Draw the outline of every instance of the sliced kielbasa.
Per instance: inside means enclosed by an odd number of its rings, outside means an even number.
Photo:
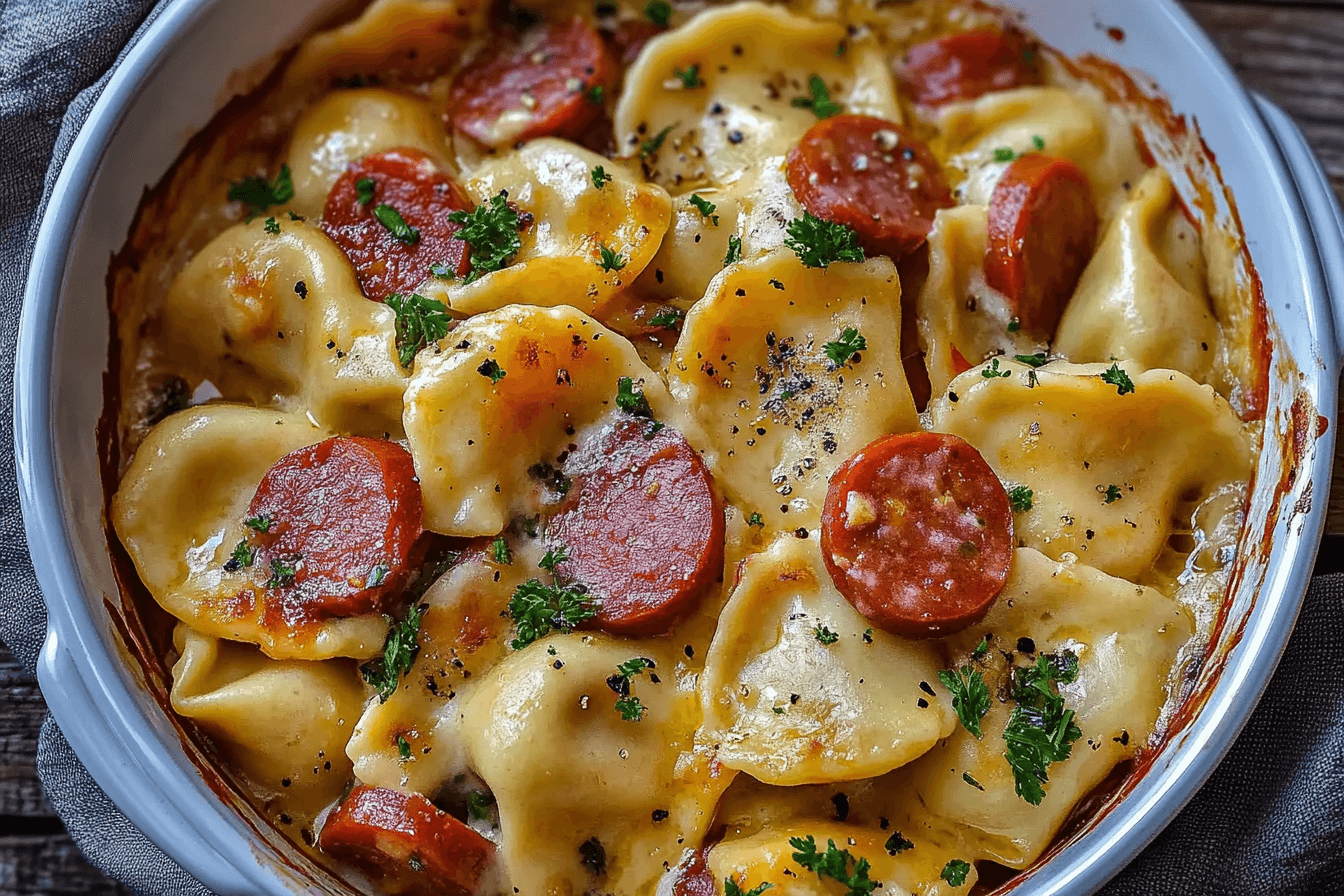
[[[992,195],[988,213],[988,236],[984,266],[987,284],[1007,296],[1024,330],[1051,336],[1093,252],[1100,224],[1087,177],[1074,163],[1066,159],[1032,153],[1018,158],[1003,173]]]
[[[572,483],[564,503],[546,527],[548,541],[564,546],[570,559],[556,571],[585,585],[599,603],[593,627],[625,635],[661,635],[691,611],[722,572],[724,521],[722,506],[705,463],[679,432],[667,427],[651,432],[654,424],[646,420],[626,420],[584,444],[567,461],[565,471]]]
[[[787,181],[800,203],[816,217],[844,224],[856,230],[869,253],[902,257],[922,245],[931,229],[936,211],[954,204],[939,164],[927,146],[902,126],[879,118],[853,115],[838,115],[816,122],[788,154]]]
[[[840,466],[832,476],[823,510],[821,542],[825,563],[838,590],[872,623],[890,632],[909,637],[941,636],[965,628],[983,617],[1007,581],[1014,545],[1013,520],[1009,499],[998,477],[972,445],[953,435],[919,432],[886,436],[866,446]]]
[[[439,810],[423,795],[357,784],[328,817],[320,833],[319,846],[324,852],[359,868],[379,882],[386,891],[421,896],[472,896],[495,853],[494,845],[453,816]]]
[[[322,226],[325,233],[344,251],[353,265],[365,297],[382,302],[391,294],[412,292],[431,275],[462,277],[469,269],[470,245],[454,236],[462,225],[448,220],[451,213],[473,208],[465,193],[421,151],[402,148],[371,155],[351,165],[331,189],[324,208]],[[397,226],[398,217],[406,229]]]
[[[557,136],[578,139],[603,111],[594,87],[610,94],[620,69],[598,31],[578,17],[565,24],[540,23],[513,40],[503,41],[488,48],[456,76],[450,92],[450,114],[456,128],[487,146],[507,145],[542,136]]]
[[[900,77],[916,103],[929,107],[936,107],[953,101],[974,99],[986,93],[1041,83],[1038,45],[1019,29],[1008,27],[978,29],[949,35],[912,46],[906,55]]]
[[[316,618],[380,612],[404,585],[415,564],[423,517],[422,497],[410,453],[394,442],[360,437],[334,437],[283,456],[263,477],[248,508],[249,539],[258,548],[254,564],[260,576],[269,576],[266,588]]]

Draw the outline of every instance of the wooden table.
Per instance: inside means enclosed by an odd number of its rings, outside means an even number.
[[[1326,167],[1337,194],[1344,203],[1344,2],[1238,2],[1234,0],[1201,0],[1184,4],[1207,30],[1246,83],[1278,103],[1296,118]],[[0,896],[129,895],[130,890],[103,877],[84,861],[43,799],[35,772],[34,759],[38,730],[45,711],[37,686],[0,646]],[[1344,463],[1337,463],[1329,510],[1329,531],[1344,534]]]

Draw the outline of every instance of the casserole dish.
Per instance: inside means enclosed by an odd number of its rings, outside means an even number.
[[[42,671],[58,719],[99,780],[135,821],[212,888],[225,892],[285,892],[299,886],[327,888],[326,879],[244,811],[225,812],[209,791],[230,799],[154,705],[152,695],[113,653],[125,630],[109,597],[99,606],[95,592],[112,593],[96,502],[98,458],[88,434],[98,416],[96,378],[76,358],[101,355],[100,318],[63,299],[76,283],[97,282],[105,253],[115,249],[137,191],[164,170],[182,135],[195,130],[236,60],[262,58],[281,46],[245,46],[247,8],[181,2],[157,21],[114,79],[82,135],[60,181],[38,246],[24,323],[17,414],[25,503],[44,587],[56,599]],[[1050,20],[1048,4],[1027,5],[1028,23],[1069,54],[1092,50],[1157,74],[1182,111],[1219,113],[1206,127],[1246,215],[1271,310],[1269,427],[1278,437],[1263,453],[1244,543],[1258,546],[1244,551],[1220,640],[1204,663],[1187,717],[1114,810],[1093,820],[1053,859],[1017,883],[1040,893],[1092,889],[1143,845],[1203,779],[1246,717],[1284,644],[1305,583],[1321,522],[1320,502],[1310,502],[1313,477],[1303,473],[1329,464],[1332,431],[1315,408],[1333,408],[1337,355],[1327,287],[1339,258],[1338,225],[1320,177],[1289,126],[1272,116],[1279,143],[1180,15],[1162,6],[1126,7],[1109,29],[1093,29],[1093,22]],[[271,34],[297,33],[325,8],[315,3],[287,10]],[[1164,59],[1206,57],[1208,71],[1196,80],[1167,68]]]

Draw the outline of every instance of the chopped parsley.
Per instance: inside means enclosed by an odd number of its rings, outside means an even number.
[[[1116,362],[1099,376],[1102,381],[1115,386],[1119,395],[1135,392],[1135,386],[1127,373]]]
[[[623,256],[608,247],[603,243],[599,243],[599,250],[600,258],[597,265],[604,271],[608,273],[620,270],[626,266],[626,261]]]
[[[624,721],[641,721],[647,709],[636,696],[631,695],[631,682],[633,678],[654,667],[653,661],[642,657],[635,657],[618,665],[616,674],[608,678],[607,685],[618,697],[614,707],[621,716]]]
[[[1104,503],[1109,504],[1113,503],[1121,499],[1122,495],[1120,487],[1114,484],[1111,484],[1106,487],[1104,494]]]
[[[274,589],[288,587],[294,584],[297,573],[297,564],[302,559],[301,555],[297,555],[287,560],[275,559],[270,560],[271,575],[265,584],[266,589]]]
[[[951,859],[941,871],[941,878],[953,887],[960,887],[964,885],[971,867],[969,863],[960,859]]]
[[[411,759],[411,749],[409,743],[402,734],[397,734],[396,741],[401,760],[405,761]]]
[[[1006,326],[1006,331],[1009,333],[1017,333],[1020,329],[1020,321],[1018,317],[1013,317]]]
[[[719,218],[715,213],[717,205],[696,194],[692,194],[688,201],[692,205],[698,210],[703,217],[711,219],[713,225],[717,226],[719,222]]]
[[[376,587],[382,585],[385,581],[390,571],[388,566],[380,563],[375,565],[371,570],[366,582],[366,587]]]
[[[643,9],[644,15],[652,22],[660,27],[664,28],[668,26],[672,9],[671,4],[665,0],[648,0]]]
[[[420,234],[418,230],[408,225],[399,211],[389,204],[383,203],[374,207],[373,216],[387,229],[394,239],[407,245],[413,245],[419,242]]]
[[[442,302],[415,293],[407,294],[393,294],[387,297],[386,303],[395,313],[395,342],[402,367],[410,368],[419,350],[445,337],[454,324]]]
[[[1047,353],[1042,351],[1031,354],[1022,354],[1014,355],[1014,360],[1034,368],[1038,368],[1048,363],[1048,358]]]
[[[589,88],[584,97],[593,105],[602,106],[604,99],[604,87],[599,84]]]
[[[743,890],[733,878],[728,877],[724,879],[724,896],[760,896],[766,890],[771,888],[773,884],[769,882],[764,882],[748,890]]]
[[[618,382],[618,389],[615,401],[617,406],[620,410],[633,416],[652,417],[652,411],[649,405],[647,398],[642,390],[635,387],[632,377],[619,377]]]
[[[356,181],[355,185],[359,203],[362,205],[367,205],[373,201],[375,192],[375,183],[373,179],[369,177],[365,177]]]
[[[647,707],[643,705],[637,696],[631,696],[618,699],[615,704],[615,708],[624,721],[641,721]]]
[[[989,367],[982,369],[981,373],[982,377],[987,379],[1000,378],[1006,378],[1012,375],[1012,371],[1008,369],[1001,369],[999,360],[996,356]]]
[[[492,542],[490,550],[492,560],[497,564],[512,564],[513,560],[513,555],[504,538],[501,534]]]
[[[761,514],[753,511],[747,518],[747,525],[764,528],[765,523]]]
[[[259,533],[269,533],[274,523],[270,516],[265,514],[262,514],[255,517],[248,518],[244,520],[244,525],[248,528]]]
[[[673,126],[670,125],[664,128],[651,138],[641,142],[641,158],[645,159],[654,154],[660,149]],[[650,6],[656,2],[660,2],[660,0],[651,0]]]
[[[560,564],[569,560],[567,549],[564,545],[559,545],[548,548],[538,566],[556,576],[556,569]]]
[[[467,806],[468,816],[474,820],[486,820],[489,816],[490,799],[483,791],[473,790],[468,794]]]
[[[805,211],[802,217],[791,220],[786,226],[787,236],[784,244],[795,253],[805,266],[825,268],[833,263],[842,261],[860,263],[864,261],[865,256],[854,230],[841,223],[822,220]]]
[[[993,158],[995,162],[1011,162],[1017,157],[1017,153],[1013,149],[1006,147],[1000,147],[993,150]]]
[[[1032,509],[1034,495],[1032,489],[1024,485],[1017,485],[1008,490],[1008,496],[1012,510],[1016,512],[1028,512]]]
[[[1044,150],[1046,144],[1044,138],[1039,135],[1033,135],[1032,140],[1033,147],[1038,151]]]
[[[554,572],[557,565],[567,559],[565,548],[561,547],[549,549],[538,565],[552,574],[555,583],[548,585],[534,578],[517,586],[509,602],[508,613],[515,622],[517,637],[510,642],[512,649],[519,650],[554,631],[567,632],[597,614],[595,603],[582,585],[563,580]]]
[[[1066,708],[1063,699],[1052,684],[1074,682],[1079,674],[1076,654],[1065,652],[1054,656],[1039,656],[1034,666],[1016,669],[1014,680],[1014,698],[1016,702],[1003,733],[1007,745],[1006,758],[1014,776],[1016,794],[1030,804],[1039,805],[1044,797],[1049,765],[1069,758],[1073,743],[1081,737],[1081,731],[1074,721],[1074,712]]]
[[[636,657],[619,664],[617,668],[620,675],[628,680],[640,674],[647,669],[654,668],[654,664],[651,660],[641,657]]]
[[[827,852],[819,853],[813,835],[804,838],[791,837],[789,843],[796,851],[792,853],[792,859],[804,869],[815,872],[820,880],[829,878],[847,886],[846,896],[869,896],[880,884],[869,878],[870,864],[866,858],[855,859],[847,850],[836,847],[833,840],[828,840]]]
[[[989,689],[980,672],[968,666],[964,666],[957,670],[941,670],[938,674],[939,679],[952,695],[953,708],[964,727],[979,740],[983,736],[980,723],[990,706],[990,694]]]
[[[384,702],[396,691],[401,677],[409,673],[419,649],[418,635],[422,616],[427,606],[422,605],[411,608],[403,621],[392,624],[387,635],[381,655],[361,665],[360,672],[365,681],[376,689],[380,704]]]
[[[728,240],[728,245],[723,264],[726,268],[726,266],[740,262],[742,258],[742,243],[741,238],[735,235],[731,235]]]
[[[987,654],[989,647],[989,636],[985,635],[972,651],[972,656],[977,659],[983,658]]]
[[[809,79],[809,89],[811,96],[794,98],[791,102],[792,106],[810,109],[818,119],[824,119],[841,113],[844,109],[841,105],[832,101],[824,81],[820,76],[813,74]]]
[[[985,790],[984,786],[981,784],[972,776],[967,772],[963,772],[962,777],[963,781],[981,791]]]
[[[662,306],[648,321],[649,326],[673,330],[678,330],[685,316],[685,312],[673,306]]]
[[[593,168],[590,173],[592,181],[596,189],[601,190],[605,184],[609,182],[614,178],[604,170],[604,166],[599,165]]]
[[[458,211],[449,214],[449,220],[462,226],[455,236],[471,245],[470,262],[471,268],[465,282],[470,283],[489,273],[502,269],[521,249],[520,231],[522,224],[521,215],[507,203],[507,193],[502,191],[470,212]]]
[[[264,177],[255,176],[231,183],[227,192],[228,201],[244,202],[248,207],[248,222],[273,206],[282,205],[293,199],[294,190],[290,168],[287,164],[282,164],[275,180],[268,182]]]
[[[913,842],[907,839],[899,832],[893,832],[884,845],[885,850],[891,855],[895,855],[908,850],[914,848]]]
[[[839,634],[824,625],[814,628],[814,635],[819,643],[826,645],[830,645],[836,643],[839,639]]]
[[[223,567],[226,572],[235,572],[242,568],[250,568],[255,561],[257,550],[244,539],[238,542],[232,552],[228,561],[224,563]]]
[[[867,348],[866,339],[856,328],[844,328],[838,340],[825,343],[823,347],[823,351],[830,362],[836,367],[843,367]]]
[[[264,223],[264,229],[266,233],[276,235],[280,233],[281,229],[279,224],[274,217],[268,217]]]
[[[684,89],[693,89],[704,86],[704,82],[699,78],[699,68],[698,64],[693,64],[684,70],[678,69],[674,69],[674,75],[682,82]]]
[[[429,273],[437,279],[450,281],[456,279],[455,271],[442,262],[434,262],[429,267]]]
[[[489,378],[493,384],[496,384],[508,374],[492,357],[482,362],[477,368],[478,373]]]

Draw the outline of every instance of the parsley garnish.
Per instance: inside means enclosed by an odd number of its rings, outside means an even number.
[[[632,679],[655,666],[652,660],[641,657],[635,657],[618,665],[616,674],[608,678],[607,685],[619,697],[614,706],[624,721],[641,721],[647,709],[636,696],[630,694]]]
[[[761,514],[758,512],[752,512],[747,519],[747,525],[764,528],[765,524]]]
[[[735,235],[731,235],[728,240],[728,246],[723,265],[726,266],[740,262],[742,257],[742,243],[741,238]]]
[[[822,220],[805,211],[803,216],[788,222],[785,245],[796,253],[805,266],[825,268],[832,263],[843,261],[861,263],[865,260],[864,250],[860,247],[855,231],[844,224]]]
[[[662,306],[647,322],[649,326],[673,330],[678,330],[685,316],[685,312],[673,306]]]
[[[493,384],[496,384],[508,374],[492,357],[482,362],[477,368],[478,373],[489,378]]]
[[[952,886],[957,887],[963,886],[971,867],[966,861],[959,859],[953,859],[946,864],[941,873],[941,878]]]
[[[717,226],[719,222],[718,216],[714,214],[717,207],[715,203],[710,202],[697,194],[692,194],[688,201],[698,210],[703,217],[711,219],[713,225]]]
[[[643,657],[635,657],[618,665],[618,671],[624,678],[629,679],[640,674],[647,669],[655,667],[653,662]]]
[[[818,119],[823,119],[836,115],[843,111],[843,107],[839,104],[832,101],[825,83],[822,78],[814,73],[809,79],[809,89],[811,96],[807,98],[799,97],[790,101],[792,106],[811,109]]]
[[[383,202],[373,209],[373,216],[387,229],[394,239],[407,245],[413,245],[419,242],[420,234],[417,229],[410,227],[397,209]]]
[[[1017,154],[1013,149],[1006,147],[1001,147],[993,150],[993,158],[995,162],[1011,162],[1016,158]]]
[[[1034,495],[1032,489],[1024,485],[1017,485],[1008,490],[1008,497],[1013,511],[1018,512],[1027,512],[1032,509]]]
[[[671,131],[673,126],[669,125],[661,130],[653,137],[641,143],[641,158],[645,159],[657,152],[661,147],[667,136]],[[659,0],[651,0],[651,4],[655,2],[659,2]]]
[[[419,350],[445,337],[453,325],[445,306],[437,300],[414,293],[409,295],[395,294],[387,296],[386,303],[395,313],[395,342],[402,367],[410,368]]]
[[[248,528],[260,533],[269,533],[274,523],[272,519],[267,514],[263,514],[256,517],[249,518],[244,520],[244,525]]]
[[[443,262],[435,262],[430,265],[429,270],[432,276],[438,279],[450,281],[456,279],[456,273]]]
[[[938,673],[939,679],[952,695],[953,708],[964,727],[978,739],[982,738],[981,720],[988,711],[990,704],[990,695],[988,687],[979,671],[963,665],[959,670],[943,670]]]
[[[585,95],[586,99],[591,103],[599,106],[603,104],[604,94],[604,87],[599,84],[589,88]]]
[[[1043,137],[1039,135],[1033,135],[1032,140],[1033,147],[1038,151],[1044,150],[1045,146],[1045,141]]]
[[[1012,370],[1000,368],[999,360],[996,356],[992,361],[989,367],[982,369],[981,373],[982,377],[987,379],[1000,378],[1006,378],[1012,375]]]
[[[963,781],[981,791],[985,790],[984,786],[981,784],[972,776],[967,772],[963,772],[962,777]]]
[[[1020,329],[1020,319],[1014,316],[1006,325],[1006,331],[1009,333],[1017,333]]]
[[[366,587],[376,587],[382,585],[386,579],[390,571],[389,567],[381,563],[375,565],[371,570],[366,582]]]
[[[513,556],[503,536],[502,535],[495,538],[491,545],[491,557],[496,564],[512,564]]]
[[[468,814],[471,819],[478,820],[485,820],[489,815],[489,809],[490,801],[488,797],[483,791],[473,790],[468,794],[467,807]]]
[[[562,563],[566,562],[570,559],[567,553],[567,548],[563,545],[559,545],[548,548],[538,566],[556,576],[556,568]]]
[[[823,625],[814,628],[814,635],[819,642],[824,645],[830,645],[836,643],[839,639],[839,634]]]
[[[652,22],[660,27],[666,28],[669,24],[672,8],[668,0],[648,0],[644,7],[644,15]]]
[[[1047,352],[1040,351],[1032,354],[1022,355],[1014,355],[1014,360],[1034,368],[1038,368],[1048,363]]]
[[[1081,737],[1081,731],[1074,721],[1074,712],[1065,708],[1063,699],[1051,684],[1076,681],[1078,673],[1077,655],[1067,652],[1054,656],[1039,656],[1035,665],[1017,669],[1014,678],[1014,698],[1016,702],[1002,736],[1007,744],[1006,757],[1014,776],[1016,793],[1031,805],[1039,805],[1045,794],[1043,784],[1048,783],[1048,765],[1068,759],[1073,743]]]
[[[615,704],[615,708],[619,713],[624,721],[641,721],[643,716],[647,709],[635,695],[618,699]]]
[[[592,181],[596,189],[601,190],[605,184],[613,180],[612,176],[605,171],[603,166],[600,165],[593,168],[590,173]]]
[[[264,229],[266,233],[276,235],[280,233],[281,229],[279,224],[274,217],[268,217],[264,223]]]
[[[288,560],[273,559],[270,561],[271,575],[265,584],[266,589],[274,589],[288,587],[294,584],[297,573],[297,563],[302,559],[301,555],[296,555]]]
[[[615,401],[618,408],[622,411],[635,416],[652,417],[652,411],[643,390],[635,388],[631,377],[619,377],[618,382],[618,389]]]
[[[239,541],[233,550],[228,561],[224,562],[223,569],[228,572],[235,572],[242,568],[250,568],[255,560],[257,549],[244,539]]]
[[[769,882],[764,882],[753,888],[744,891],[733,878],[729,877],[724,879],[724,892],[725,896],[760,896],[766,890],[771,888],[773,884]]]
[[[402,734],[397,734],[396,741],[400,757],[404,761],[411,759],[411,749],[409,743]]]
[[[521,249],[520,231],[521,217],[506,201],[507,192],[501,192],[475,208],[472,212],[458,211],[449,214],[449,220],[462,226],[455,236],[471,245],[471,269],[465,281],[470,283],[489,273],[502,269]]]
[[[907,839],[899,832],[893,832],[884,845],[885,850],[891,855],[895,855],[901,852],[914,848],[913,842]]]
[[[357,192],[358,200],[361,205],[366,205],[373,201],[375,192],[375,183],[371,177],[365,177],[356,181],[355,185]]]
[[[1119,395],[1135,392],[1135,386],[1126,372],[1116,362],[1099,376],[1102,381],[1115,386]]]
[[[557,576],[554,585],[547,585],[534,578],[517,586],[509,602],[508,611],[516,626],[517,636],[509,645],[516,651],[554,631],[567,632],[582,622],[595,616],[597,611],[593,601],[582,586],[574,583],[562,583]],[[555,566],[567,559],[562,548],[548,550],[539,566],[555,575]]]
[[[245,203],[249,209],[247,220],[251,220],[272,206],[281,205],[293,199],[294,191],[290,168],[287,164],[282,164],[275,180],[268,182],[264,177],[254,176],[230,184],[227,193],[227,201],[237,201]]]
[[[987,654],[989,647],[989,636],[986,634],[972,651],[972,656],[977,659],[983,658]]]
[[[1104,504],[1110,504],[1121,499],[1122,495],[1121,490],[1116,484],[1111,484],[1106,487],[1104,494]]]
[[[381,655],[361,665],[360,672],[365,681],[376,689],[381,704],[396,691],[400,678],[409,672],[419,649],[418,634],[425,605],[411,607],[404,621],[393,624],[388,632]]]
[[[853,359],[861,352],[867,349],[866,338],[855,328],[844,328],[838,340],[825,343],[823,349],[829,361],[836,367],[842,367]]]
[[[832,840],[828,840],[828,847],[825,853],[818,853],[814,837],[810,834],[807,838],[791,837],[789,843],[796,851],[792,855],[793,860],[802,867],[817,874],[819,879],[829,878],[840,882],[848,888],[846,896],[868,896],[879,884],[869,878],[870,863],[864,858],[855,859],[847,850],[837,848]],[[852,864],[853,872],[848,871]]]
[[[626,266],[626,261],[623,256],[608,247],[603,243],[599,243],[599,250],[600,257],[598,265],[604,272],[618,271]]]
[[[704,86],[704,82],[699,78],[699,68],[698,64],[693,64],[684,70],[674,69],[674,74],[682,83],[684,89],[693,89]]]

